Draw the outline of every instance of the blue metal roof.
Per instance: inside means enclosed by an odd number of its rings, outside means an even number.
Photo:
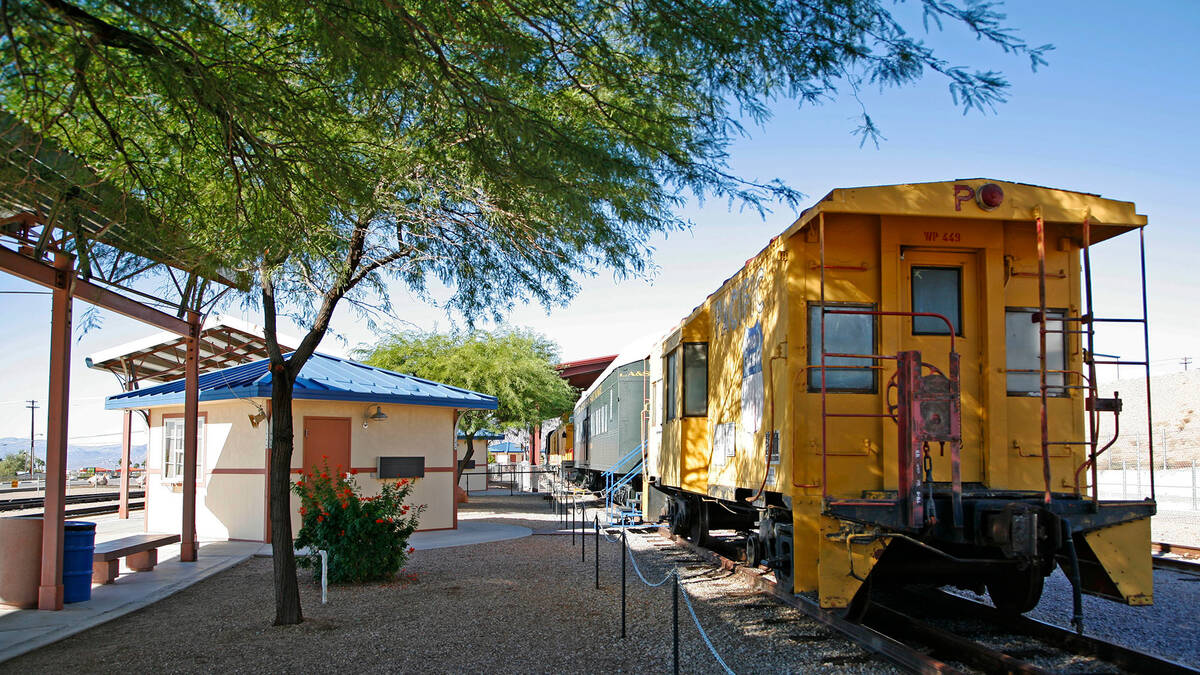
[[[489,440],[502,440],[505,438],[503,433],[488,430],[481,430],[474,435],[474,440],[478,441]],[[466,440],[466,434],[460,430],[456,433],[459,440]]]
[[[495,454],[502,454],[525,453],[528,451],[517,444],[512,442],[505,441],[500,443],[495,443],[488,446],[487,452]]]
[[[315,352],[302,369],[294,384],[293,395],[294,399],[304,399],[439,406],[466,409],[493,410],[497,408],[497,398],[488,395]],[[272,381],[268,359],[201,374],[199,378],[199,398],[200,402],[250,398],[267,398],[271,397]],[[184,380],[180,379],[160,385],[106,397],[105,409],[114,410],[178,404],[184,404]]]

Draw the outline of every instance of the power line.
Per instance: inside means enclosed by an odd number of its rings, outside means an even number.
[[[30,440],[29,461],[30,475],[32,478],[35,468],[35,460],[34,456],[35,446],[35,415],[36,411],[39,407],[36,400],[29,400],[26,407],[30,409]]]

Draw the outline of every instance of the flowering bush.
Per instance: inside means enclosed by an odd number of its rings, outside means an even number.
[[[298,558],[297,563],[301,567],[312,568],[316,577],[320,577],[321,563],[317,550],[328,551],[328,580],[333,583],[351,583],[391,579],[405,564],[413,549],[406,548],[408,539],[417,526],[419,516],[426,506],[411,507],[403,503],[413,488],[413,482],[407,479],[383,482],[379,496],[361,498],[355,477],[338,468],[332,473],[326,463],[323,470],[306,473],[292,488],[300,498],[302,526],[295,542],[296,548],[307,547],[313,554]]]

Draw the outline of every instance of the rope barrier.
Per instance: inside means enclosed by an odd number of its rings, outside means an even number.
[[[703,640],[711,653],[727,675],[735,675],[734,671],[726,664],[717,651],[707,633],[702,627],[691,602],[690,595],[686,589],[682,589],[682,596],[689,612]]]
[[[701,624],[692,604],[689,592],[681,587],[682,593],[686,606],[693,621],[704,642],[712,655],[727,675],[735,675],[734,671],[729,667],[721,657],[711,639]],[[627,548],[629,558],[636,574],[645,585],[652,588],[662,586],[673,578],[680,578],[678,568],[672,567],[661,581],[653,584],[646,578],[639,568],[635,557],[632,548]],[[619,538],[610,541],[619,541]]]
[[[628,554],[634,570],[643,583],[652,588],[661,586],[671,579],[678,571],[673,567],[662,580],[656,583],[651,583],[642,573],[633,554],[632,548],[628,549]]]

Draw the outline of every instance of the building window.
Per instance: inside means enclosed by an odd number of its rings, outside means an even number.
[[[667,354],[664,367],[665,375],[664,400],[665,421],[669,421],[677,418],[677,403],[678,385],[679,387],[677,364],[678,350],[676,349]]]
[[[961,313],[962,304],[961,281],[961,267],[924,267],[912,266],[911,271],[911,304],[913,312],[935,313],[946,317],[952,325],[956,336],[962,336]],[[941,319],[933,317],[913,317],[912,328],[913,335],[948,335],[948,328]]]
[[[1039,325],[1032,320],[1038,310],[1030,308],[1006,308],[1006,347],[1007,391],[1010,396],[1040,396],[1040,364]],[[1050,333],[1046,337],[1047,370],[1066,370],[1066,336],[1063,332]],[[1048,394],[1052,396],[1066,396],[1065,373],[1048,372],[1047,376]],[[1046,328],[1051,331],[1063,331],[1063,310],[1048,310]]]
[[[708,400],[707,377],[708,373],[707,356],[707,343],[685,343],[683,347],[683,416],[706,416]]]
[[[862,314],[840,314],[826,313],[825,318],[825,353],[862,354],[874,354],[876,341],[875,316]],[[827,357],[825,361],[827,368],[825,378],[826,390],[831,392],[876,393],[876,377],[873,359],[850,357]],[[821,305],[813,302],[809,307],[809,392],[821,392]],[[874,305],[860,305],[827,303],[829,310],[847,309],[874,310]]]
[[[184,454],[184,418],[181,416],[163,417],[163,480],[167,482],[179,482],[183,480]],[[202,451],[204,444],[204,433],[205,419],[201,416],[197,421],[197,480],[201,479]]]

